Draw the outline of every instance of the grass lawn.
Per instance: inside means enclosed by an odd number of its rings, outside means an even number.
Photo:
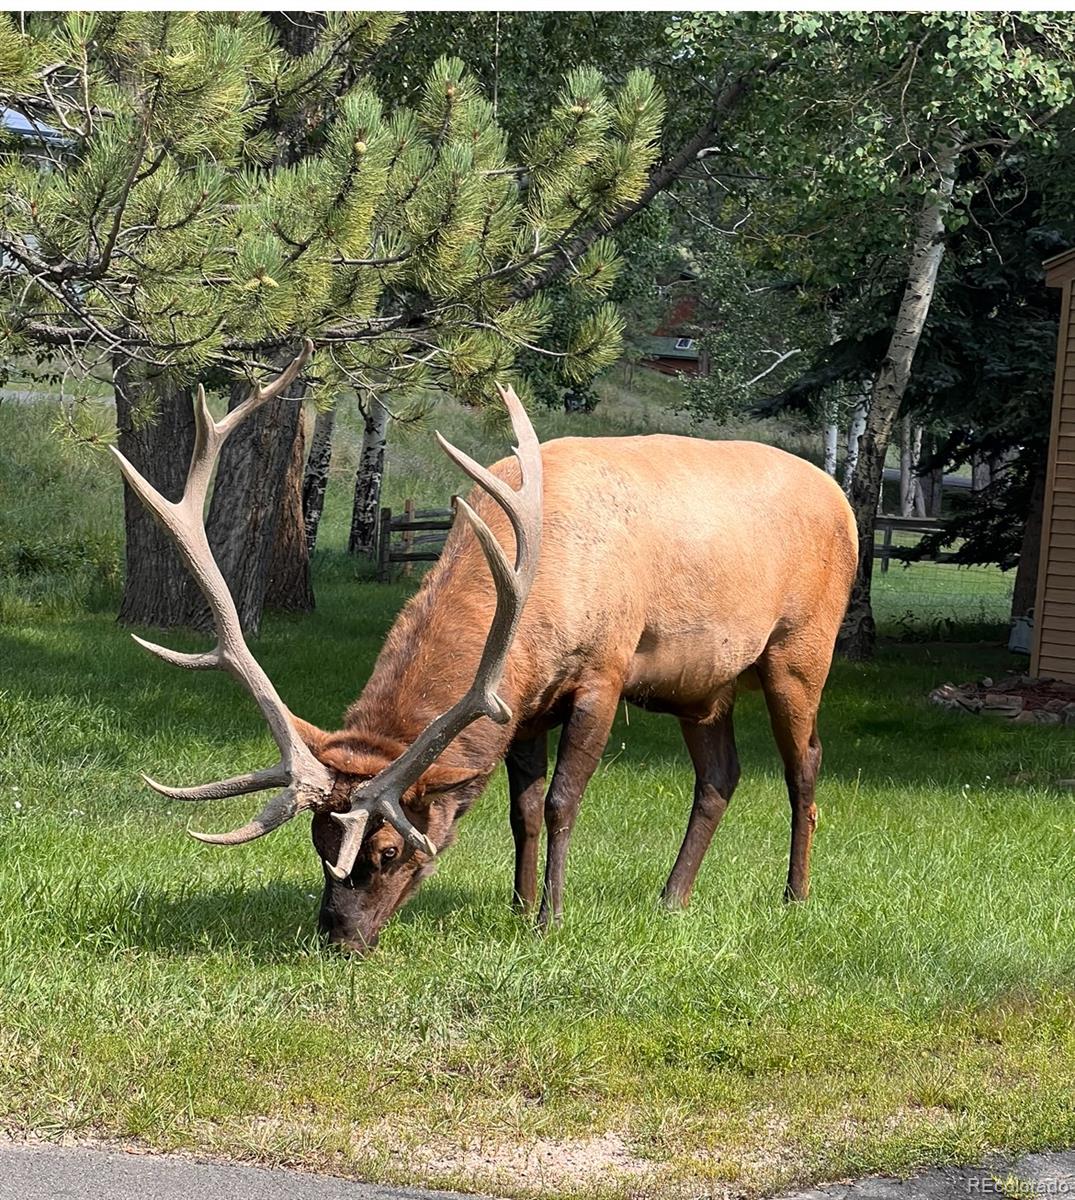
[[[507,910],[512,857],[502,773],[463,824],[458,844],[365,961],[325,952],[313,934],[320,873],[302,822],[234,851],[196,845],[181,832],[192,812],[202,828],[225,828],[253,810],[250,798],[191,810],[143,789],[137,771],[184,783],[269,763],[274,752],[252,705],[226,677],[187,675],[148,659],[113,622],[113,584],[90,553],[68,570],[62,544],[52,558],[0,589],[0,1127],[16,1134],[104,1136],[377,1178],[548,1197],[752,1195],[800,1182],[1075,1142],[1075,989],[1074,797],[1054,784],[1074,772],[1070,730],[1000,726],[932,708],[925,696],[939,682],[1005,672],[1019,662],[992,645],[888,644],[874,664],[836,666],[821,719],[826,750],[812,899],[804,906],[781,905],[789,826],[783,783],[759,696],[746,694],[737,713],[744,777],[685,914],[664,914],[655,901],[686,824],[691,775],[674,721],[633,711],[621,716],[582,809],[569,863],[566,926],[542,940]],[[287,701],[309,720],[332,726],[361,686],[405,589],[362,582],[336,552],[343,524],[331,515],[317,572],[319,611],[305,620],[270,619],[256,650]],[[77,487],[67,524],[92,550],[100,523],[115,520],[116,492],[95,466],[66,465],[55,488]]]

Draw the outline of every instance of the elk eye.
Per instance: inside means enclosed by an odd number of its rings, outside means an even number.
[[[398,855],[398,849],[392,846],[388,846],[382,851],[381,858],[381,862],[387,862],[395,859]]]

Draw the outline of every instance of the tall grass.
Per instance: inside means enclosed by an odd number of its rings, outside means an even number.
[[[114,602],[120,578],[121,542],[121,494],[114,470],[99,452],[66,443],[58,432],[59,406],[50,403],[0,404],[0,621],[107,607]]]

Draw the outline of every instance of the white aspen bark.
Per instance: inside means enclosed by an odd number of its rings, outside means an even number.
[[[923,519],[927,516],[925,491],[923,485],[923,477],[915,474],[912,485],[913,493],[913,506],[912,515]],[[921,461],[923,436],[924,431],[922,425],[916,425],[913,430],[912,439],[912,461],[915,469]]]
[[[835,478],[837,473],[838,425],[839,405],[835,398],[830,397],[824,404],[822,414],[823,421],[822,432],[823,454],[823,468],[827,474]],[[831,346],[837,342],[839,335],[838,319],[831,309],[827,315],[827,320]]]
[[[823,427],[823,464],[825,472],[835,478],[837,471],[838,424],[836,417],[836,406],[834,402],[830,402],[827,407]]]
[[[348,551],[372,558],[376,552],[381,488],[383,479],[389,413],[376,396],[370,396],[365,415],[363,441],[356,476],[354,503]]]
[[[912,437],[910,416],[905,414],[900,420],[900,481],[899,509],[901,517],[908,517],[912,515],[914,500],[914,482],[912,470]]]
[[[304,473],[302,498],[304,524],[308,553],[312,554],[315,548],[319,524],[322,514],[330,466],[336,411],[335,406],[317,413],[311,444]]]
[[[872,655],[876,634],[870,601],[873,566],[875,514],[883,478],[885,456],[910,376],[913,360],[930,308],[945,247],[943,235],[945,216],[951,205],[960,145],[955,135],[936,149],[937,186],[925,199],[916,222],[907,279],[888,349],[873,387],[869,412],[859,447],[859,458],[848,496],[858,523],[859,539],[858,569],[840,641],[841,648],[850,658],[863,659]]]
[[[853,410],[848,429],[842,485],[845,492],[849,492],[858,462],[860,439],[866,427],[866,418],[870,401],[870,387],[864,385]]]

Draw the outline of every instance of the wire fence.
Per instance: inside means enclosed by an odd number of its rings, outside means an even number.
[[[1009,622],[1015,572],[988,566],[966,566],[928,561],[905,563],[893,560],[885,573],[875,567],[872,588],[872,604],[879,631],[887,636],[934,639],[1002,636]]]

